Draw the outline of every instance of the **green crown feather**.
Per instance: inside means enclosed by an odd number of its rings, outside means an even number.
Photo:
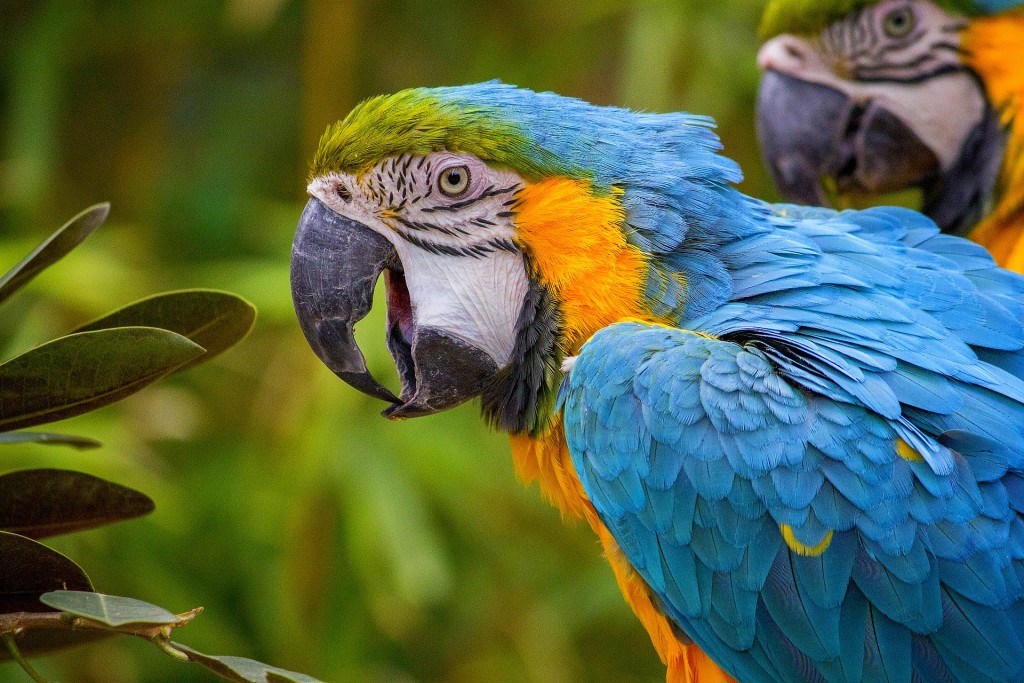
[[[362,102],[342,120],[330,126],[322,137],[312,165],[311,176],[316,176],[328,172],[358,173],[389,157],[401,154],[423,155],[442,150],[472,154],[488,161],[501,161],[513,156],[522,155],[526,145],[519,130],[512,124],[504,121],[497,110],[482,106],[467,107],[456,101],[439,96],[445,89],[414,88],[390,95],[373,97]]]

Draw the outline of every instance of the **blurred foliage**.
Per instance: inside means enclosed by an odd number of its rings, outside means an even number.
[[[524,86],[655,111],[684,109],[717,117],[727,153],[744,166],[747,193],[772,199],[757,153],[753,130],[757,4],[748,0],[592,0],[588,3],[361,0],[0,0],[0,263],[13,263],[65,216],[92,202],[109,199],[115,207],[106,227],[0,311],[0,359],[90,320],[118,304],[158,290],[203,285],[234,291],[258,305],[261,319],[246,343],[204,366],[162,382],[115,406],[61,423],[60,431],[88,434],[105,443],[104,449],[82,452],[24,444],[5,447],[3,468],[61,466],[126,483],[151,495],[158,509],[148,518],[61,539],[54,546],[86,563],[96,589],[135,596],[178,611],[203,603],[208,611],[189,627],[189,643],[201,651],[232,652],[331,681],[663,681],[663,670],[644,632],[625,605],[589,529],[564,525],[538,494],[515,482],[505,439],[484,429],[474,406],[396,425],[377,416],[382,406],[341,384],[312,356],[292,315],[287,273],[290,243],[304,200],[305,167],[323,129],[365,96],[409,86],[451,84],[497,78]],[[65,682],[210,681],[202,672],[149,656],[149,645],[114,639],[39,662],[41,671]],[[359,329],[373,372],[394,374],[383,343],[382,305]],[[2,664],[0,681],[23,681],[16,665]]]
[[[151,643],[176,660],[196,663],[225,679],[245,683],[319,683],[316,679],[245,658],[206,655],[170,640],[172,630],[189,624],[202,607],[178,615],[144,601],[96,593],[86,572],[69,558],[37,540],[103,526],[153,512],[153,500],[137,491],[79,471],[46,468],[17,470],[0,475],[0,641],[0,660],[14,660],[32,681],[48,681],[27,660],[112,635],[133,635]],[[92,438],[22,429],[86,414],[126,398],[163,377],[214,358],[243,339],[253,327],[256,309],[236,295],[214,290],[191,289],[158,294],[133,303],[81,326],[71,333],[36,346],[0,364],[0,446],[32,444],[90,449],[103,445]],[[110,204],[97,204],[73,217],[0,277],[0,305],[83,242],[107,217]]]

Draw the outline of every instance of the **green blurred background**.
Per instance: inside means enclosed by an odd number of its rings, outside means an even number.
[[[97,234],[0,311],[0,350],[5,358],[131,300],[166,289],[203,285],[238,292],[259,306],[259,320],[248,341],[210,364],[163,382],[113,407],[58,427],[104,440],[103,450],[82,453],[35,446],[2,448],[0,469],[53,465],[94,473],[148,492],[158,509],[147,518],[60,539],[56,545],[86,567],[98,590],[150,600],[179,612],[201,604],[207,611],[178,637],[201,651],[252,657],[332,681],[663,681],[663,672],[647,636],[626,607],[589,529],[563,524],[557,512],[515,480],[505,438],[483,428],[474,405],[425,419],[393,424],[378,417],[382,405],[349,389],[322,367],[305,344],[293,317],[288,286],[289,243],[304,200],[305,168],[322,130],[365,96],[410,86],[466,83],[494,78],[610,104],[660,111],[684,109],[717,117],[727,153],[743,164],[747,193],[773,198],[754,139],[756,25],[761,3],[750,0],[700,0],[552,2],[256,0],[0,1],[0,268],[5,268],[75,212],[97,201],[112,201],[111,219]],[[165,658],[144,642],[116,638],[39,662],[43,672],[64,682],[211,681],[204,671]],[[374,374],[394,375],[383,345],[382,307],[359,330]],[[0,681],[27,681],[16,665],[0,663]]]

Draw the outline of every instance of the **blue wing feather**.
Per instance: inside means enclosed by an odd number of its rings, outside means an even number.
[[[573,465],[595,508],[673,622],[740,680],[1024,680],[1024,278],[1001,270],[979,246],[940,233],[929,220],[910,210],[883,208],[854,212],[766,205],[731,194],[719,184],[682,184],[653,194],[691,201],[658,205],[653,196],[624,196],[634,241],[652,255],[647,294],[655,314],[677,320],[678,329],[623,322],[600,331],[585,345],[559,396]]]
[[[911,676],[911,632],[900,624],[896,624],[877,609],[869,607],[865,631],[865,660],[863,678],[864,682],[896,683],[909,680]]]
[[[741,343],[676,329],[621,322],[600,332],[584,347],[559,396],[574,465],[595,508],[672,619],[736,677],[760,680],[909,680],[911,667],[945,679],[968,672],[978,680],[1015,680],[1024,661],[1024,647],[1009,618],[1021,611],[1024,527],[1016,512],[1024,503],[1024,479],[1010,463],[1020,463],[1022,446],[991,438],[1000,416],[1024,417],[1024,403],[989,387],[985,372],[956,373],[900,363],[864,362],[835,344],[820,362],[800,366],[796,352],[783,353],[752,335]],[[910,431],[947,455],[949,468],[900,457],[895,442]],[[896,396],[896,413],[857,399],[856,377],[873,377]],[[1002,652],[997,662],[954,661],[949,649],[959,641],[983,653]],[[829,391],[820,392],[789,369],[802,367]],[[871,353],[882,354],[889,337],[879,332]],[[1001,412],[991,420],[975,413],[995,407]],[[952,363],[936,354],[935,369]]]

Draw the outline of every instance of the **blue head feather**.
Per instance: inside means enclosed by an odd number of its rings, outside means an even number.
[[[511,168],[529,177],[531,168],[541,168],[545,175],[588,179],[599,194],[617,188],[623,192],[627,238],[651,256],[651,271],[647,284],[648,300],[655,315],[678,319],[697,316],[729,299],[732,283],[719,252],[722,245],[763,228],[757,225],[764,210],[730,186],[743,178],[737,163],[720,154],[722,147],[711,117],[680,113],[641,113],[618,107],[600,106],[549,92],[536,92],[493,81],[471,85],[439,88],[423,91],[443,104],[493,120],[496,127],[509,126],[526,143],[515,147],[522,154],[484,160]]]

